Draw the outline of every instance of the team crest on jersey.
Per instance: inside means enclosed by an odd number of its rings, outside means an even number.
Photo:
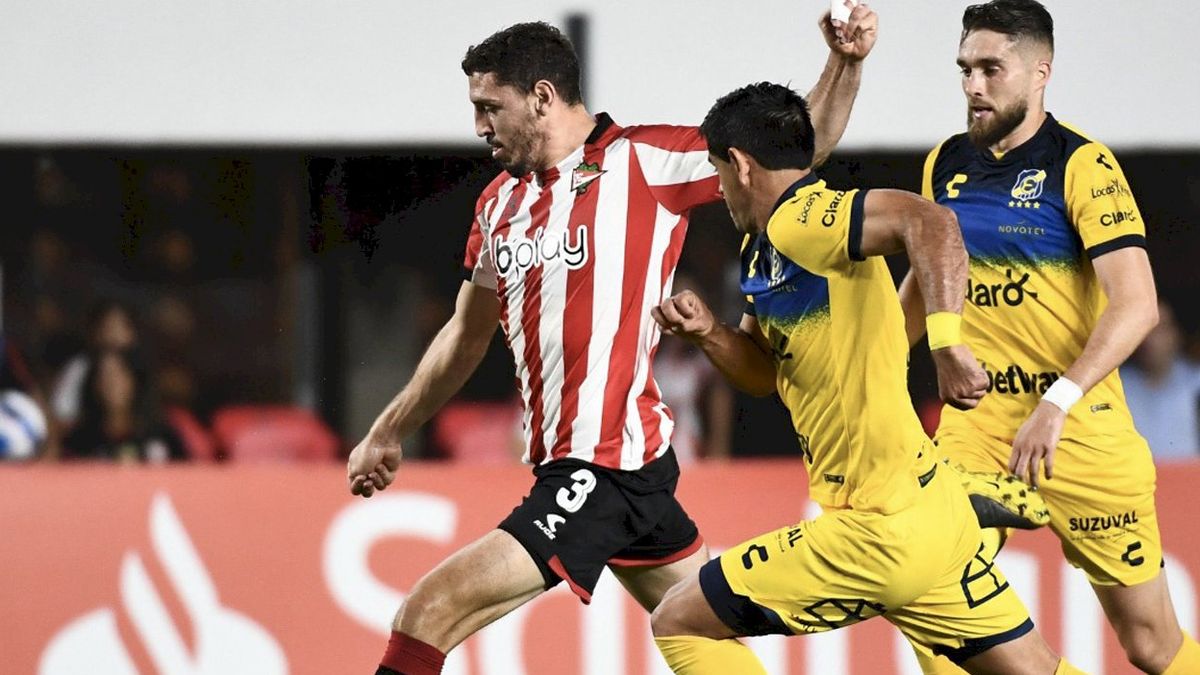
[[[571,182],[571,189],[578,195],[584,194],[590,184],[601,176],[607,170],[602,170],[598,163],[590,163],[582,162],[572,171]]]
[[[784,271],[782,258],[779,253],[775,248],[771,247],[769,251],[769,263],[770,267],[769,282],[770,286],[775,286],[783,282],[784,278]]]
[[[1010,193],[1013,199],[1008,205],[1020,208],[1040,208],[1040,204],[1034,201],[1042,195],[1047,174],[1044,169],[1027,169],[1020,172]]]

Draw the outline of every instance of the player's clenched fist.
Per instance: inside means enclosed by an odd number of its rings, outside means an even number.
[[[961,344],[931,351],[937,370],[939,396],[944,402],[960,410],[967,410],[975,408],[987,391],[989,381],[988,376],[968,348]]]
[[[658,307],[652,308],[651,314],[664,332],[674,334],[693,342],[698,342],[708,335],[714,328],[715,320],[710,309],[693,291],[685,290],[667,299]]]
[[[383,490],[393,482],[400,463],[402,451],[399,443],[382,443],[375,440],[371,433],[351,451],[347,466],[348,483],[352,494],[370,498],[376,490]]]
[[[828,12],[824,14],[819,24],[826,41],[832,50],[853,61],[861,61],[870,53],[877,39],[878,15],[864,3],[857,3],[852,0],[843,0],[838,3],[843,8],[836,16]]]

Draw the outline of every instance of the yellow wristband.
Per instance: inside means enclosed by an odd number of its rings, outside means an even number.
[[[953,312],[936,312],[926,316],[926,324],[930,351],[962,344],[961,333],[961,315]]]

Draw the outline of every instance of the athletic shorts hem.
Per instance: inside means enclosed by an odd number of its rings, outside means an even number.
[[[607,560],[608,565],[616,567],[653,567],[672,563],[687,558],[701,549],[704,544],[703,537],[698,534],[693,542],[682,549],[674,553],[661,558],[651,559],[625,558],[614,557]]]
[[[514,528],[509,527],[506,522],[502,522],[497,525],[497,529],[508,533],[518,542],[534,562],[542,574],[544,582],[544,588],[547,590],[551,589],[561,581],[561,576],[556,573],[549,564],[547,560],[544,560],[534,547],[524,540],[520,531]]]
[[[567,583],[572,592],[579,597],[584,604],[590,604],[592,596],[588,590],[574,581],[566,570],[558,556],[554,555],[547,563],[550,568],[563,580]]]
[[[699,575],[700,586],[706,600],[718,618],[728,627],[740,636],[755,636],[775,634],[790,636],[794,634],[776,612],[755,603],[748,597],[735,593],[730,586],[721,565],[721,558],[717,557],[707,562],[701,569]]]
[[[1024,622],[1012,629],[988,637],[964,639],[962,647],[954,648],[941,645],[933,645],[933,651],[935,655],[944,655],[957,665],[994,647],[1019,638],[1033,630],[1034,626],[1032,619],[1026,618]]]

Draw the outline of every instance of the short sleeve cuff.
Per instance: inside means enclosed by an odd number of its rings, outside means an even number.
[[[848,256],[851,261],[862,261],[866,259],[862,253],[862,245],[864,210],[864,201],[868,190],[860,189],[855,194],[852,201],[848,234]]]
[[[1129,247],[1135,247],[1146,248],[1146,240],[1144,235],[1136,234],[1131,234],[1118,237],[1087,248],[1086,252],[1089,258],[1093,260],[1105,254],[1121,249]]]

